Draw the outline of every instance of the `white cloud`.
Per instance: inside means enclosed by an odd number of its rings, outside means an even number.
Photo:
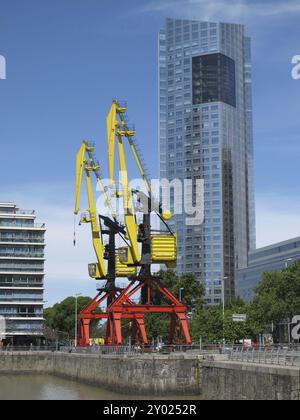
[[[172,0],[166,0],[164,1],[155,1],[149,2],[141,8],[143,12],[153,12],[175,14],[184,17],[205,20],[234,20],[236,19],[243,20],[251,18],[268,17],[273,18],[277,16],[282,18],[285,15],[294,15],[300,13],[300,4],[298,0],[288,0],[284,2],[276,1],[267,1],[259,2],[240,0],[181,0],[176,1]]]
[[[257,194],[256,201],[256,214],[257,236],[257,247],[266,246],[278,242],[290,239],[297,236],[300,236],[300,200],[291,196],[286,196],[283,194],[280,196],[273,194]]]

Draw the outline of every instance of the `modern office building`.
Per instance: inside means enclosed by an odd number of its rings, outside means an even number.
[[[172,19],[167,19],[165,26],[159,33],[159,156],[160,178],[171,181],[176,178],[180,180],[189,179],[194,180],[203,179],[205,200],[204,204],[205,220],[201,225],[189,226],[185,214],[175,214],[172,225],[178,236],[178,272],[195,273],[197,277],[206,287],[206,304],[221,304],[224,280],[226,300],[234,296],[237,270],[247,266],[248,251],[255,248],[255,214],[253,180],[252,96],[251,89],[251,68],[250,39],[245,37],[243,25]],[[173,213],[178,192],[173,189],[171,193],[171,209]],[[196,205],[195,188],[190,193]]]
[[[6,342],[18,345],[37,344],[43,336],[43,295],[45,232],[45,224],[35,224],[35,211],[20,210],[14,203],[0,203],[0,316],[4,317],[6,322]]]
[[[268,272],[277,271],[287,267],[294,261],[300,258],[300,236],[289,240],[258,249],[249,253],[249,260],[248,267],[238,271],[237,280],[237,287],[236,294],[246,301],[251,301],[253,298],[253,292],[254,288],[261,280],[264,272]]]

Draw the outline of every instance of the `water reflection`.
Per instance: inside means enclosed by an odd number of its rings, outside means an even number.
[[[0,400],[116,400],[121,399],[125,400],[150,399],[158,399],[157,397],[151,396],[144,397],[132,395],[128,396],[111,392],[97,387],[48,375],[30,375],[0,375]],[[166,399],[182,399],[182,397],[173,396]],[[199,399],[194,397],[193,399]]]

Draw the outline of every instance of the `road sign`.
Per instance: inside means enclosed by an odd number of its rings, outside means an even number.
[[[235,322],[246,322],[247,316],[246,314],[233,314],[232,316],[232,320]]]

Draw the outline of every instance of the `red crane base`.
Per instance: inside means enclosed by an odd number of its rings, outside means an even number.
[[[158,314],[163,313],[170,315],[170,323],[169,344],[173,344],[177,334],[177,343],[191,345],[191,339],[186,314],[186,307],[165,287],[157,277],[142,278],[137,278],[131,281],[125,289],[116,289],[101,291],[79,315],[78,346],[90,346],[90,324],[91,320],[107,319],[105,345],[123,345],[121,323],[123,319],[131,320],[132,338],[132,343],[138,343],[142,345],[149,345],[144,319],[146,313],[154,313]],[[132,297],[143,288],[146,288],[147,294],[147,304],[136,304],[132,301]],[[94,311],[107,299],[112,300],[105,312],[98,313]],[[151,297],[153,291],[166,303],[159,305],[151,303]]]

